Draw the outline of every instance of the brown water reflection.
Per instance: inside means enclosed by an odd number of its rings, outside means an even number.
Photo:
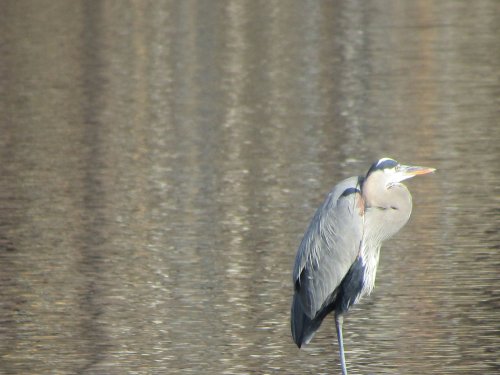
[[[292,261],[301,236],[315,208],[333,184],[345,176],[364,172],[371,161],[385,154],[405,162],[438,167],[436,175],[409,183],[416,203],[412,220],[400,235],[384,247],[374,295],[346,317],[345,338],[350,373],[399,374],[494,374],[500,370],[498,358],[499,337],[499,149],[500,9],[497,1],[465,2],[273,2],[255,1],[79,2],[42,2],[8,1],[0,4],[0,177],[0,373],[11,374],[111,374],[202,373],[206,374],[339,373],[333,323],[328,321],[305,351],[295,349],[288,330]]]

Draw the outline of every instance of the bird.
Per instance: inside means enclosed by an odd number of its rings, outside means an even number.
[[[333,187],[322,204],[315,213],[299,245],[295,259],[292,276],[294,293],[291,308],[291,329],[293,340],[299,348],[310,342],[323,321],[330,312],[334,315],[342,374],[347,375],[342,334],[343,315],[363,297],[370,294],[374,286],[376,274],[382,242],[393,236],[408,222],[412,209],[412,197],[407,187],[400,182],[413,177],[434,172],[435,168],[403,165],[393,159],[384,157],[372,164],[366,175],[347,178]]]

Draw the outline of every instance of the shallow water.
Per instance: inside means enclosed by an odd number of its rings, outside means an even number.
[[[383,247],[375,292],[346,316],[344,331],[349,374],[494,374],[500,371],[499,197],[500,7],[494,0],[474,3],[453,1],[427,2],[318,2],[216,1],[119,2],[9,1],[0,4],[0,279],[0,374],[202,374],[340,373],[333,319],[327,319],[311,344],[299,352],[290,338],[291,269],[298,243],[316,207],[337,180],[365,172],[371,162],[382,156],[439,169],[436,174],[408,181],[415,203],[410,223]]]

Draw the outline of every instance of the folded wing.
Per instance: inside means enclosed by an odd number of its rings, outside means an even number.
[[[341,182],[330,192],[322,206],[318,208],[302,240],[298,250],[293,271],[294,293],[291,322],[292,326],[292,334],[297,345],[308,342],[319,327],[324,316],[329,310],[325,311],[334,301],[337,288],[353,263],[358,255],[363,234],[364,205],[362,199],[360,189],[361,177],[352,177]]]

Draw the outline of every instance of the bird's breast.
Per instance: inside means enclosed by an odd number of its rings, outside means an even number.
[[[375,284],[376,274],[377,269],[379,260],[380,250],[380,244],[371,245],[364,243],[362,246],[360,254],[361,261],[364,266],[363,283],[363,287],[361,292],[361,296],[368,295],[371,293]]]

